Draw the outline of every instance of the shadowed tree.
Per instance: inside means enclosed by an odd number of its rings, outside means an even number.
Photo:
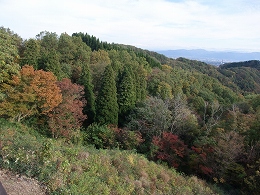
[[[119,77],[118,92],[118,97],[119,115],[119,124],[121,125],[124,123],[125,119],[125,118],[129,113],[130,110],[134,107],[136,98],[135,90],[134,85],[134,81],[131,74],[130,75],[130,71],[128,69],[131,67],[125,67],[124,71],[123,72]]]
[[[96,113],[95,106],[94,86],[93,87],[92,80],[90,70],[88,65],[84,65],[82,69],[82,73],[79,80],[79,84],[83,85],[84,87],[84,96],[87,101],[87,103],[84,108],[82,112],[88,116],[88,120],[86,122],[87,126],[88,125],[94,122],[95,117]]]
[[[111,65],[108,65],[105,70],[102,79],[101,83],[101,87],[98,94],[96,104],[96,122],[100,123],[101,124],[110,124],[117,125],[118,123],[118,112],[119,110],[117,100],[116,84],[115,79],[114,73],[112,68]]]

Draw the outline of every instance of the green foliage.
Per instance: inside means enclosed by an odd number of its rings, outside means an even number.
[[[107,66],[112,63],[111,62],[111,61],[108,54],[109,53],[104,50],[97,50],[99,51],[94,51],[91,53],[90,60],[90,68],[93,80],[94,88],[95,93],[99,91],[102,84],[102,77],[104,73],[106,66]]]
[[[250,101],[250,105],[251,103],[252,107],[255,111],[259,110],[260,106],[260,95],[258,95],[254,96]]]
[[[135,78],[134,78],[136,96],[136,102],[139,102],[145,100],[147,96],[147,70],[142,66],[138,67],[138,68],[134,74]]]
[[[103,75],[101,87],[97,97],[96,106],[96,122],[97,122],[101,124],[112,124],[117,125],[118,123],[118,107],[117,98],[116,85],[114,73],[112,68],[110,64],[109,66],[107,66]]]
[[[183,158],[177,158],[180,170],[188,174],[199,175],[205,179],[216,182],[217,185],[237,189],[233,193],[240,191],[258,194],[259,181],[259,90],[259,61],[252,61],[228,64],[220,67],[214,67],[202,62],[182,58],[170,59],[160,54],[131,46],[102,42],[96,37],[81,33],[76,33],[71,36],[65,33],[59,36],[55,33],[45,32],[40,33],[37,38],[24,41],[8,29],[0,27],[0,114],[2,118],[12,118],[19,121],[24,118],[23,123],[32,125],[44,135],[48,135],[47,118],[38,114],[46,114],[52,111],[58,121],[53,120],[53,131],[60,130],[56,125],[63,126],[64,133],[76,130],[72,140],[62,138],[55,141],[42,138],[36,133],[31,134],[25,125],[4,124],[0,137],[2,166],[34,176],[45,182],[53,194],[96,194],[97,191],[104,194],[197,194],[210,194],[204,185],[198,184],[196,177],[172,179],[172,174],[162,169],[157,173],[156,165],[144,160],[139,161],[139,156],[132,153],[108,150],[104,151],[80,146],[83,136],[85,144],[108,149],[115,148],[140,151],[148,155],[153,152],[152,141],[153,136],[160,138],[163,132],[173,132],[179,139],[166,140],[175,137],[170,135],[161,139],[158,143],[185,143],[188,148]],[[59,105],[61,98],[53,74],[60,80],[66,78],[85,87],[84,91],[87,102],[83,112],[89,116],[85,125],[87,132],[80,132],[83,123],[74,121],[72,116],[77,104],[70,98],[63,97],[66,101]],[[161,149],[161,153],[169,152],[169,158],[175,157],[180,148],[173,144],[165,144],[171,148]],[[29,68],[25,64],[30,64],[40,71]],[[126,124],[128,128],[117,128],[118,123],[121,127]],[[23,135],[28,142],[20,139]],[[77,98],[80,92],[72,95]],[[77,112],[76,118],[83,115]],[[22,72],[18,63],[23,66]]]
[[[93,35],[91,36],[86,33],[85,34],[81,32],[79,33],[73,33],[72,36],[81,37],[84,43],[85,43],[90,47],[92,51],[98,51],[100,49],[107,48],[108,45],[105,41],[104,43],[94,36]]]
[[[19,73],[20,67],[17,62],[18,62],[19,57],[18,52],[18,46],[20,42],[20,38],[15,34],[8,29],[6,29],[2,27],[0,27],[0,103],[7,97],[9,92],[14,90],[13,85],[14,87],[15,83],[13,79],[15,77],[19,77]]]
[[[232,163],[227,166],[225,171],[226,177],[226,182],[230,185],[232,185],[238,188],[241,188],[242,184],[243,185],[246,174],[245,170],[243,166],[237,163]]]
[[[157,136],[161,135],[163,131],[168,131],[166,130],[170,127],[172,116],[167,104],[161,99],[155,97],[151,97],[146,100],[138,105],[133,111],[131,115],[130,113],[129,119],[130,121],[127,125],[128,128],[132,130],[139,131],[142,133],[144,138],[150,140],[153,136]]]
[[[58,36],[56,33],[52,33],[45,31],[46,32],[41,32],[38,36],[37,34],[37,38],[40,42],[41,47],[40,52],[41,56],[40,57],[38,66],[40,70],[41,69],[42,69],[46,71],[50,71],[54,73],[55,76],[59,79],[63,78],[62,77],[62,73],[60,63],[60,56],[58,50]]]
[[[118,104],[119,108],[119,124],[122,125],[122,124],[125,120],[125,116],[126,116],[129,114],[130,110],[134,108],[136,97],[134,86],[134,79],[133,79],[131,74],[129,68],[126,67],[121,75],[118,76],[120,77],[119,79],[117,91],[118,96],[117,97]]]
[[[30,65],[34,67],[34,69],[38,69],[38,63],[40,55],[40,44],[39,40],[31,39],[30,39],[24,42],[24,52],[22,53],[22,57],[20,61],[20,63],[22,66],[25,65]]]
[[[87,127],[85,134],[85,143],[89,145],[93,145],[98,149],[108,149],[116,147],[115,134],[113,130],[111,129],[106,125],[101,125],[94,123],[93,123]]]
[[[73,41],[72,37],[65,33],[62,33],[59,38],[58,42],[58,46],[57,50],[59,51],[60,55],[60,63],[64,63],[71,64],[73,60],[75,55],[74,53],[76,50],[76,46],[73,42]]]
[[[1,120],[1,133],[0,139],[2,148],[0,162],[1,167],[8,168],[20,174],[24,174],[37,178],[48,187],[48,194],[97,194],[120,194],[124,195],[141,193],[146,194],[193,194],[197,193],[202,194],[218,194],[211,190],[209,185],[195,177],[186,177],[177,173],[175,171],[149,161],[141,155],[129,151],[109,150],[100,150],[69,144],[61,140],[53,140],[44,138],[38,135],[29,134],[32,130],[20,124],[14,124]]]
[[[93,123],[96,115],[95,103],[94,88],[93,84],[92,83],[92,79],[89,66],[87,65],[86,65],[82,67],[82,72],[80,76],[79,83],[80,84],[84,86],[84,97],[86,100],[87,101],[85,106],[83,110],[83,113],[88,116],[86,123],[89,124]]]

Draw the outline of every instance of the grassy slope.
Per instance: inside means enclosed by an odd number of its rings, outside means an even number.
[[[144,157],[131,151],[107,150],[97,150],[91,147],[85,147],[79,144],[75,145],[66,143],[62,140],[54,140],[45,138],[39,135],[34,131],[23,125],[19,124],[12,124],[0,119],[0,141],[2,149],[1,152],[0,164],[2,168],[7,168],[11,170],[31,177],[35,177],[40,181],[46,184],[50,190],[50,194],[98,194],[123,194],[127,195],[132,194],[201,194],[217,194],[217,191],[213,192],[205,181],[200,180],[194,176],[190,177],[184,176],[176,172],[176,171],[149,161]]]

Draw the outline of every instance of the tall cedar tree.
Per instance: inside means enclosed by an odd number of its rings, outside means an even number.
[[[134,81],[131,74],[129,70],[130,67],[125,67],[124,70],[119,79],[118,92],[118,96],[119,114],[119,125],[123,125],[125,118],[129,113],[132,108],[133,108],[135,104],[136,98],[135,90]]]
[[[82,98],[84,94],[84,87],[76,84],[74,84],[70,81],[71,80],[66,78],[61,81],[56,83],[57,84],[61,90],[63,98],[62,103],[57,107],[52,110],[49,114],[49,118],[50,120],[48,121],[52,134],[54,138],[63,137],[68,138],[66,139],[71,139],[75,133],[79,130],[83,122],[83,121],[88,117],[82,113],[85,102],[85,99]]]
[[[146,87],[147,89],[147,72],[143,66],[139,66],[135,75],[133,76],[135,76],[135,80],[134,82],[136,86],[135,88],[136,90],[136,102],[143,101],[147,96],[147,92]]]
[[[101,124],[110,124],[117,125],[118,123],[118,115],[119,107],[118,109],[117,96],[116,85],[114,73],[112,68],[111,65],[108,65],[105,70],[103,76],[100,90],[98,94],[96,105],[96,122],[97,122]]]
[[[84,65],[86,66],[83,66],[81,76],[78,83],[84,86],[84,92],[85,92],[84,96],[87,101],[87,103],[84,108],[82,112],[88,116],[88,120],[86,120],[86,124],[88,125],[94,122],[95,116],[96,115],[95,104],[94,87],[92,83],[92,80],[89,66],[88,65]]]

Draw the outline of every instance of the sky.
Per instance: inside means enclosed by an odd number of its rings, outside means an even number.
[[[65,32],[71,35],[73,32],[81,32],[93,35],[103,41],[132,45],[143,49],[147,49],[155,51],[161,50],[182,49],[203,49],[217,51],[229,51],[260,52],[260,0],[0,0],[0,25],[10,29],[25,39],[34,38],[38,34],[43,31],[55,32],[59,35]]]

